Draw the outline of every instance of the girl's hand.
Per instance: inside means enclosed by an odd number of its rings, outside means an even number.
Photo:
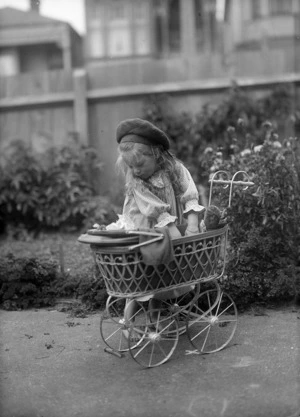
[[[104,225],[100,225],[96,223],[93,225],[93,229],[94,228],[98,230],[106,230],[106,226]]]
[[[168,225],[169,232],[172,239],[176,239],[182,237],[182,236],[178,229],[175,225],[176,224],[172,223]]]
[[[197,227],[198,228],[189,229],[189,228],[188,226],[185,232],[185,236],[189,236],[194,235],[199,233],[199,228]]]

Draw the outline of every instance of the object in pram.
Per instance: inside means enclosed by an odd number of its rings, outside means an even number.
[[[204,218],[200,223],[200,231],[203,232],[222,228],[223,227],[227,224],[227,219],[225,216],[226,211],[225,210],[221,211],[218,207],[214,205],[209,205],[211,206],[208,206],[205,213]]]

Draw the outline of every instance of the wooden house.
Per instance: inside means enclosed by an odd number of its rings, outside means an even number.
[[[31,9],[27,11],[23,11],[9,7],[0,9],[0,75],[15,75],[21,73],[36,71],[42,71],[62,69],[69,70],[83,65],[82,39],[74,29],[67,23],[45,17],[39,14],[37,10]]]
[[[300,0],[143,0],[85,0],[87,33],[85,43],[86,64],[100,73],[99,77],[103,80],[106,73],[111,72],[105,85],[153,83],[203,79],[218,77],[251,76],[299,71],[300,19]]]
[[[232,56],[235,73],[240,76],[271,75],[289,73],[298,73],[300,70],[300,0],[226,0],[224,14],[224,37],[227,41],[226,49]]]
[[[102,78],[109,67],[112,72],[107,82],[112,84],[133,83],[137,84],[176,81],[209,77],[211,73],[213,65],[216,69],[215,73],[221,75],[222,64],[219,58],[220,40],[215,11],[216,4],[214,0],[85,0],[86,20],[85,58],[87,66],[100,72]]]

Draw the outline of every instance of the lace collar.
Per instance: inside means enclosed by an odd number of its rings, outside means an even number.
[[[160,171],[156,171],[151,177],[146,180],[143,180],[139,178],[134,178],[134,180],[135,184],[139,184],[150,187],[152,186],[153,187],[161,189],[165,187],[166,185],[166,176],[164,171],[162,170],[158,170]]]
[[[159,188],[164,188],[166,184],[165,173],[161,170],[157,171],[146,181],[149,183],[153,186]]]

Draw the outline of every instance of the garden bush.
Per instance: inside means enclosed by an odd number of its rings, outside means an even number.
[[[246,171],[251,180],[255,183],[255,187],[250,187],[246,190],[235,188],[232,197],[232,203],[227,215],[231,218],[229,238],[230,245],[228,255],[229,259],[224,285],[232,294],[236,293],[237,299],[241,298],[243,305],[258,301],[281,301],[294,299],[297,292],[297,280],[299,276],[298,268],[300,259],[299,246],[300,227],[298,215],[300,211],[300,202],[299,167],[300,163],[298,141],[295,137],[280,143],[277,139],[277,135],[273,135],[271,123],[267,123],[265,142],[261,146],[239,151],[236,144],[236,150],[227,160],[218,152],[216,165],[209,168],[211,173],[219,169],[224,170],[232,175],[239,171]],[[225,205],[224,194],[218,190],[214,196],[217,205]],[[236,179],[244,179],[241,174]],[[232,134],[234,129],[230,128]]]
[[[113,208],[108,199],[96,195],[93,180],[96,174],[99,175],[102,166],[95,151],[76,142],[60,147],[50,147],[42,154],[36,152],[22,141],[13,141],[6,149],[1,156],[0,175],[0,232],[11,230],[16,234],[24,229],[36,232],[43,230],[60,228],[79,229],[84,226],[90,225],[93,221],[104,222],[112,217]]]
[[[89,245],[78,242],[78,233],[46,232],[33,237],[29,234],[23,236],[24,240],[6,236],[0,239],[0,306],[4,308],[17,309],[56,305],[61,303],[62,298],[72,301],[65,304],[72,306],[76,304],[83,306],[84,310],[92,310],[104,307],[107,296],[103,280],[95,264],[92,252]],[[23,293],[23,287],[35,285],[33,293]],[[44,277],[47,272],[48,279]],[[34,265],[34,269],[28,266]]]
[[[171,98],[167,95],[157,95],[151,96],[145,101],[143,117],[156,125],[165,131],[171,139],[171,149],[176,156],[186,164],[196,182],[206,186],[209,176],[209,170],[207,170],[207,162],[213,163],[211,156],[206,150],[211,147],[221,150],[224,157],[229,157],[232,152],[232,141],[230,135],[227,131],[228,126],[234,126],[240,118],[243,122],[241,129],[237,131],[240,149],[247,148],[250,144],[258,145],[263,143],[265,134],[264,123],[266,119],[270,121],[280,137],[284,135],[300,135],[300,111],[295,108],[295,95],[290,85],[283,85],[273,89],[270,94],[258,99],[254,99],[244,91],[235,86],[229,89],[223,100],[220,104],[213,105],[209,103],[205,105],[193,115],[185,111],[179,113],[173,110]]]
[[[53,288],[53,283],[58,279],[58,272],[57,265],[51,261],[45,262],[41,262],[35,258],[17,258],[12,255],[0,258],[0,305],[6,309],[19,309],[31,307],[42,307],[54,304],[56,294]]]
[[[92,310],[104,307],[107,297],[104,283],[91,257],[89,264],[86,266],[81,266],[71,273],[68,271],[62,273],[60,266],[58,261],[51,259],[45,259],[45,257],[23,257],[15,256],[11,253],[0,257],[0,307],[9,310],[46,307],[55,305],[60,299],[65,298],[75,300],[80,304],[84,306],[85,310]]]

